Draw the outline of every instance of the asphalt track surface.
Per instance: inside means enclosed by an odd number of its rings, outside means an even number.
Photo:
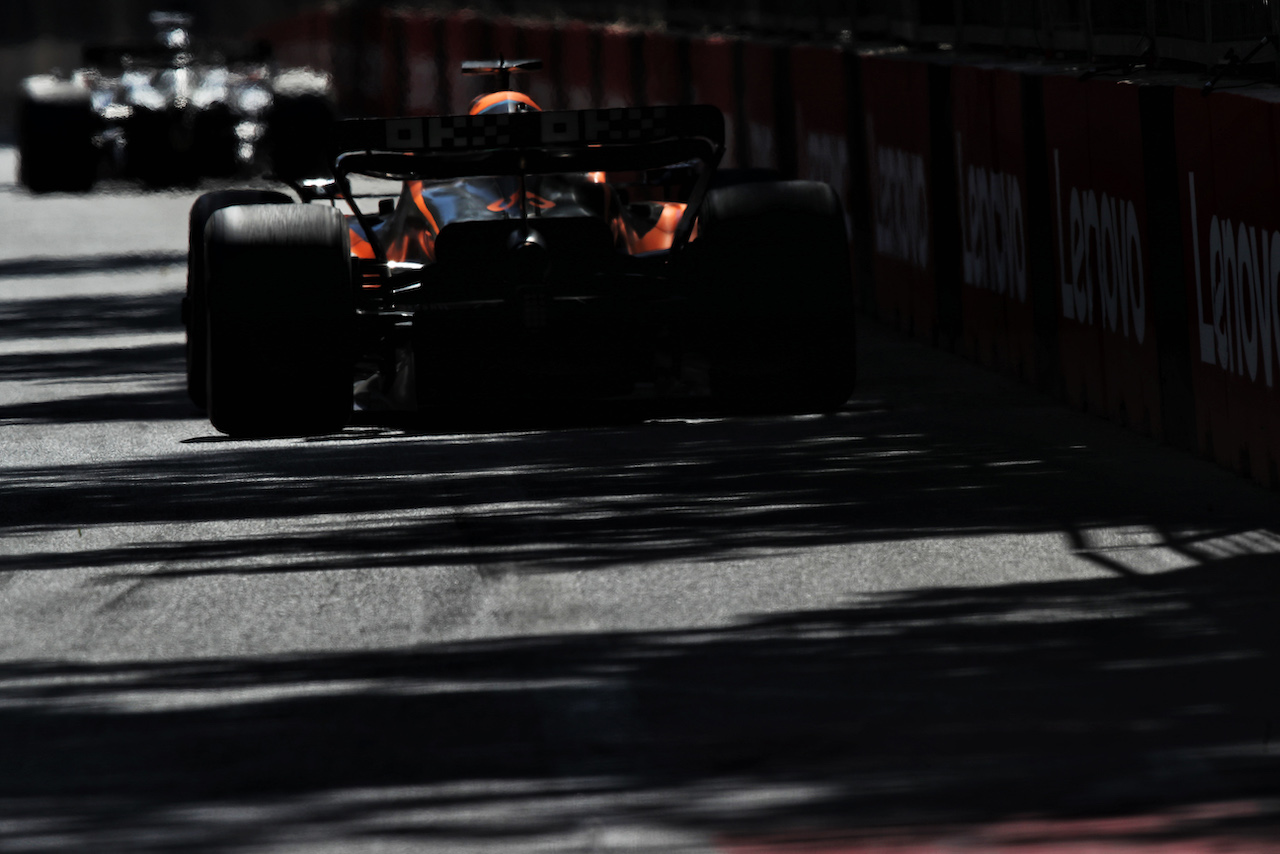
[[[183,285],[186,215],[195,193],[31,197],[12,184],[12,150],[0,151],[0,851],[371,852],[633,852],[1280,851],[1280,619],[1280,507],[1275,494],[870,324],[862,325],[862,386],[843,411],[831,417],[715,419],[583,413],[448,427],[360,421],[339,435],[310,440],[232,441],[216,434],[185,400],[178,300]]]

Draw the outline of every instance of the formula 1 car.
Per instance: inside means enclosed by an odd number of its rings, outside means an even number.
[[[524,93],[505,89],[476,99],[469,115],[347,120],[335,124],[332,179],[293,184],[302,205],[282,191],[228,190],[201,195],[191,210],[186,320],[188,391],[219,432],[244,437],[324,434],[344,427],[356,408],[446,412],[577,398],[606,399],[663,393],[701,394],[732,409],[822,412],[841,407],[855,383],[854,308],[844,214],[835,190],[821,182],[787,181],[714,186],[724,146],[724,117],[711,105],[544,112]],[[375,205],[352,190],[360,175],[390,181],[399,194]],[[468,68],[507,74],[520,64],[500,61]]]
[[[228,177],[244,171],[271,171],[288,180],[327,173],[326,151],[306,143],[323,136],[336,115],[331,83],[326,76],[306,69],[275,69],[265,47],[193,46],[189,34],[190,16],[173,13],[153,13],[150,19],[156,30],[155,43],[132,46],[86,46],[83,51],[84,66],[67,76],[44,74],[26,78],[21,84],[17,117],[18,179],[33,192],[90,190],[101,175],[134,179],[153,186],[189,185],[205,177]]]

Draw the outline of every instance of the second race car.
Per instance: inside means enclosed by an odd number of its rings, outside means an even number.
[[[152,13],[155,41],[137,45],[86,45],[82,66],[69,74],[47,73],[24,78],[20,87],[17,120],[18,178],[33,192],[90,190],[100,177],[124,178],[159,187],[196,183],[199,179],[266,171],[288,181],[327,172],[326,151],[320,143],[338,112],[329,76],[309,69],[276,67],[264,45],[241,46],[194,42],[190,35],[191,17],[176,13]]]

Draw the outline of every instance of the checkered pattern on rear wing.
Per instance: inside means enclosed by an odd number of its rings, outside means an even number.
[[[724,121],[719,110],[709,105],[601,109],[464,116],[446,116],[344,120],[335,126],[335,147],[338,153],[369,152],[396,152],[430,154],[473,153],[503,149],[556,149],[619,145],[647,145],[683,139],[699,139],[719,150],[724,146]]]

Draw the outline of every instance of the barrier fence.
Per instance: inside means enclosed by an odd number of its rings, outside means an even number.
[[[729,33],[769,34],[828,41],[891,40],[914,47],[949,45],[961,48],[993,48],[1030,55],[1064,55],[1139,60],[1168,59],[1211,68],[1230,51],[1243,57],[1263,38],[1280,32],[1280,5],[1264,0],[784,0],[472,0],[466,3],[446,0],[179,0],[159,4],[151,0],[8,0],[0,47],[51,39],[73,42],[140,39],[147,37],[146,14],[158,6],[194,14],[199,35],[230,38],[272,19],[283,19],[306,11],[392,8],[437,14],[469,9],[483,18],[525,17]],[[1275,52],[1256,55],[1256,62],[1276,64]]]
[[[816,40],[890,40],[917,48],[948,45],[964,49],[985,48],[1031,56],[1111,57],[1120,60],[1167,60],[1210,68],[1232,51],[1239,57],[1248,54],[1262,38],[1280,32],[1280,8],[1267,0],[895,0],[667,0],[479,0],[466,5],[489,17],[524,15],[646,27],[662,26],[689,32],[707,31],[781,35]],[[420,0],[396,5],[421,11],[438,11],[449,4]],[[1277,63],[1274,50],[1253,57],[1257,63]]]

